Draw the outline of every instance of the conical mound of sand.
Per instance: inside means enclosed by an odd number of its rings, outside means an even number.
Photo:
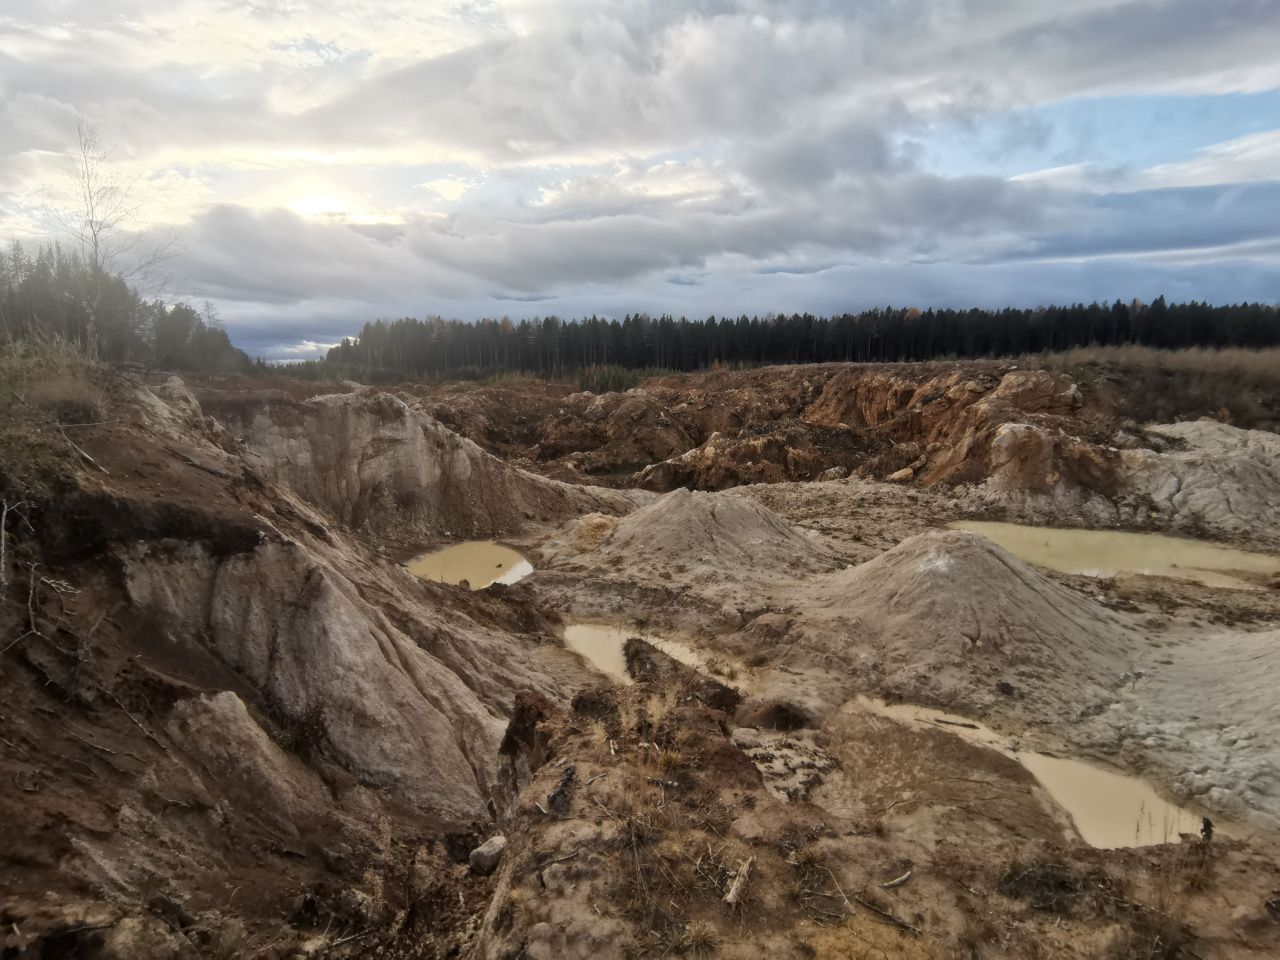
[[[765,574],[775,578],[779,572],[814,573],[830,571],[838,561],[828,548],[788,525],[783,519],[764,506],[731,494],[695,492],[680,488],[623,517],[596,550],[606,563],[616,558],[631,570],[658,571],[678,564],[695,576],[702,574],[731,579]]]
[[[849,636],[859,649],[872,653],[879,671],[888,676],[927,678],[932,689],[989,690],[1002,679],[1024,690],[1049,685],[1066,694],[1074,681],[1102,683],[1126,670],[1135,642],[1113,614],[1091,598],[1053,582],[981,535],[956,530],[915,535],[870,561],[827,577],[816,590],[827,619],[850,625]]]

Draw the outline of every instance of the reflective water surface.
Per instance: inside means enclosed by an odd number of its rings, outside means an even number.
[[[471,590],[480,590],[495,583],[512,584],[533,572],[533,566],[517,551],[492,541],[471,541],[457,544],[419,557],[406,564],[408,571],[422,579],[449,584],[458,584],[466,580]]]
[[[1093,847],[1109,848],[1138,846],[1179,841],[1179,833],[1199,833],[1201,816],[1163,799],[1146,781],[1084,761],[1010,749],[999,734],[972,720],[929,708],[905,704],[891,704],[860,696],[859,703],[869,711],[905,723],[924,723],[998,751],[1020,762],[1059,806],[1069,814],[1082,838]]]
[[[702,658],[690,648],[677,642],[646,634],[636,629],[618,624],[592,623],[580,623],[567,626],[565,630],[565,646],[582,656],[610,677],[628,684],[632,681],[627,673],[623,650],[626,640],[632,637],[639,637],[686,665],[701,669],[704,665]]]
[[[980,533],[1026,562],[1062,572],[1107,577],[1123,573],[1137,573],[1189,580],[1211,586],[1256,589],[1268,580],[1280,575],[1280,557],[1248,552],[1201,541],[1155,534],[1113,531],[1049,528],[988,521],[960,521],[949,525],[954,529]]]

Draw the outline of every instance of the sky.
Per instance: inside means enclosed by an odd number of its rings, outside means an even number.
[[[79,120],[111,146],[111,171],[129,183],[140,252],[177,237],[154,295],[212,303],[234,342],[256,357],[312,357],[374,318],[657,314],[830,313],[876,306],[997,306],[1140,298],[1280,302],[1280,0],[259,0],[0,0],[0,240],[51,237],[75,197],[68,174]]]

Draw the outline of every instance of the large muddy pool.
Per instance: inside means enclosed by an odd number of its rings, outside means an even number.
[[[697,669],[702,669],[704,665],[702,658],[690,648],[678,642],[646,634],[632,627],[619,624],[593,623],[580,623],[567,626],[565,630],[565,646],[583,657],[604,673],[616,680],[626,683],[630,683],[623,651],[626,640],[637,636],[677,660]]]
[[[1155,575],[1193,581],[1214,587],[1255,588],[1280,575],[1280,557],[1238,550],[1196,540],[1153,534],[1110,531],[1050,528],[984,521],[961,521],[951,524],[952,528],[980,533],[1025,561],[1060,572],[1105,577],[1126,573]]]
[[[471,590],[480,590],[495,583],[512,584],[533,572],[533,566],[517,551],[492,541],[470,541],[456,544],[414,559],[406,565],[410,572],[421,579],[455,585],[466,581]]]
[[[1179,833],[1199,833],[1201,816],[1165,800],[1145,781],[1087,762],[1008,748],[999,734],[974,721],[928,708],[904,704],[893,705],[861,696],[858,703],[872,712],[905,723],[924,723],[994,749],[1018,761],[1072,820],[1081,837],[1093,847],[1110,848],[1140,846],[1179,841]]]

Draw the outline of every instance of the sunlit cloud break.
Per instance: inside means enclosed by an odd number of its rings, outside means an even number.
[[[80,118],[94,125],[135,192],[137,230],[179,233],[181,255],[168,262],[164,295],[212,301],[234,339],[252,352],[281,358],[314,356],[371,317],[714,313],[856,309],[874,304],[969,305],[1169,296],[1219,302],[1280,299],[1280,191],[1280,6],[1247,0],[1049,3],[1038,0],[920,0],[897,4],[837,4],[815,0],[420,2],[263,2],[248,6],[212,0],[0,3],[0,236],[25,240],[56,234],[56,209],[71,202],[66,166]]]

